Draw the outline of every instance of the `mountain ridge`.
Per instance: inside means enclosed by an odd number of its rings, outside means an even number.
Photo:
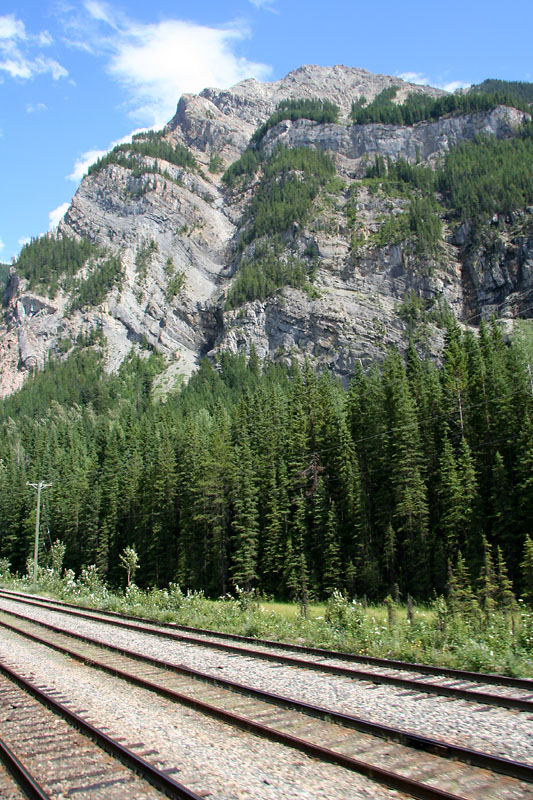
[[[330,68],[305,65],[272,84],[246,80],[227,90],[205,89],[198,95],[183,95],[160,140],[189,149],[197,166],[193,167],[134,152],[94,170],[84,178],[58,230],[57,236],[86,240],[120,259],[122,274],[102,300],[69,313],[74,295],[100,266],[88,261],[69,288],[59,278],[56,297],[48,297],[22,277],[16,296],[10,300],[0,344],[1,395],[20,387],[26,374],[52,354],[69,354],[68,342],[98,327],[106,338],[108,368],[115,371],[132,347],[160,350],[168,359],[171,371],[189,375],[203,355],[255,349],[262,358],[307,360],[348,379],[358,363],[369,363],[391,345],[404,350],[411,334],[402,306],[413,292],[425,313],[417,343],[437,355],[443,338],[435,319],[440,305],[461,320],[478,313],[487,317],[509,296],[509,316],[522,313],[532,293],[533,248],[530,232],[531,211],[524,208],[511,224],[496,215],[502,233],[500,253],[488,254],[472,241],[472,230],[449,221],[440,206],[433,213],[443,227],[438,256],[418,253],[415,233],[406,229],[406,220],[419,190],[403,195],[365,177],[377,158],[435,167],[451,148],[482,134],[509,140],[528,116],[524,111],[501,105],[490,110],[423,121],[413,126],[380,124],[347,125],[352,104],[364,95],[368,103],[398,86],[394,102],[401,103],[413,93],[437,99],[447,95],[443,91],[340,65]],[[290,192],[302,175],[298,168],[284,167],[269,180],[264,177],[281,146],[293,151],[322,150],[332,162],[337,176],[322,183],[302,220],[295,219],[273,236],[242,244],[247,213],[259,191],[272,192],[277,185]],[[283,120],[266,132],[260,147],[262,160],[236,191],[222,182],[223,171],[249,151],[252,135],[276,110],[282,100],[326,99],[339,105],[339,123],[318,123],[307,119]],[[226,307],[226,297],[247,264],[287,275],[290,265],[301,271],[300,285],[279,286],[266,297],[253,297],[234,309]]]

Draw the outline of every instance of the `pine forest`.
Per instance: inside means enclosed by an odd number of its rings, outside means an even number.
[[[309,368],[262,365],[253,351],[249,358],[223,354],[216,365],[205,360],[186,386],[162,400],[153,392],[161,366],[160,356],[131,357],[114,377],[103,372],[102,342],[95,338],[91,350],[80,350],[63,363],[54,360],[0,407],[3,432],[0,454],[0,550],[14,571],[22,573],[33,542],[35,498],[26,484],[46,476],[53,485],[43,494],[44,541],[61,540],[66,548],[65,565],[77,572],[92,563],[112,585],[122,582],[119,554],[130,545],[141,555],[138,584],[163,586],[172,581],[215,598],[239,587],[289,599],[327,598],[335,589],[353,596],[429,599],[448,591],[458,575],[464,586],[478,587],[485,581],[488,602],[496,602],[505,589],[533,601],[533,570],[530,517],[533,494],[533,385],[531,377],[532,344],[525,329],[507,345],[498,326],[481,324],[479,335],[464,331],[450,317],[441,365],[419,355],[411,342],[406,362],[394,351],[368,371],[358,371],[347,389],[326,373],[319,376]]]

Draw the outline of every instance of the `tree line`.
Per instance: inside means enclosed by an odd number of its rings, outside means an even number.
[[[9,279],[10,269],[10,264],[4,263],[0,263],[0,291],[3,295],[4,290],[7,285]]]
[[[237,274],[226,294],[225,309],[231,309],[236,308],[256,299],[263,300],[275,294],[278,289],[287,286],[309,291],[316,268],[294,254],[285,251],[284,245],[280,238],[273,236],[267,241],[259,241],[255,247],[252,258],[244,257],[240,261]]]
[[[281,101],[278,105],[276,111],[268,118],[266,122],[257,129],[252,136],[251,141],[255,145],[259,144],[269,130],[283,120],[291,120],[306,119],[321,123],[337,123],[340,111],[338,106],[329,100],[311,99],[307,98],[305,99],[293,99]]]
[[[205,360],[188,385],[162,402],[153,400],[152,385],[163,364],[158,356],[129,358],[114,377],[105,374],[98,348],[75,354],[64,363],[53,362],[0,407],[0,555],[10,560],[13,569],[23,571],[33,537],[35,500],[25,484],[43,479],[54,484],[44,493],[43,539],[60,539],[66,546],[66,565],[76,570],[95,562],[101,575],[114,582],[120,581],[119,555],[127,545],[135,547],[141,562],[138,579],[141,585],[165,585],[170,581],[217,596],[237,587],[256,588],[279,597],[326,597],[335,589],[378,599],[390,593],[427,599],[454,583],[477,588],[489,568],[498,569],[517,593],[526,591],[533,567],[526,558],[531,544],[530,510],[533,499],[533,397],[530,379],[530,342],[506,344],[497,325],[481,325],[479,336],[449,320],[441,365],[419,355],[411,343],[405,362],[396,351],[364,373],[360,368],[347,389],[325,372],[321,377],[307,367],[261,364],[253,350],[248,358],[223,354],[215,366]]]
[[[521,81],[506,81],[498,79],[487,79],[480,84],[472,86],[469,91],[474,92],[500,94],[512,98],[512,100],[519,100],[525,103],[533,104],[533,83]]]
[[[15,268],[20,276],[28,279],[29,287],[43,290],[52,298],[59,289],[59,282],[61,278],[72,278],[85,264],[89,258],[96,258],[102,255],[104,251],[83,238],[75,239],[50,233],[33,239],[23,246],[16,261]]]
[[[465,141],[447,152],[442,164],[436,170],[419,163],[411,164],[402,158],[395,160],[378,155],[367,169],[366,178],[378,180],[383,190],[411,195],[415,192],[425,197],[434,197],[436,192],[441,194],[450,216],[463,222],[469,220],[476,226],[484,225],[494,214],[505,214],[532,204],[533,200],[533,123],[524,123],[511,138],[499,139],[493,135],[480,135],[471,141]]]
[[[435,98],[421,92],[412,92],[403,103],[395,103],[398,87],[391,87],[383,90],[369,103],[362,97],[353,102],[350,117],[354,125],[376,123],[411,126],[422,121],[437,120],[447,115],[456,115],[491,111],[501,104],[527,111],[531,110],[529,104],[515,93],[483,92],[479,91],[457,94],[448,94]]]
[[[191,169],[197,169],[198,165],[192,154],[185,146],[178,144],[172,144],[163,138],[164,134],[160,131],[148,131],[134,136],[131,143],[125,143],[116,146],[88,168],[88,175],[96,174],[110,164],[117,164],[131,169],[137,177],[147,172],[154,172],[140,164],[138,156],[146,156]]]
[[[293,148],[279,147],[263,163],[262,175],[242,220],[245,224],[239,243],[242,248],[258,237],[282,233],[295,224],[302,225],[306,222],[314,200],[320,190],[336,172],[335,166],[331,158],[321,150],[307,147],[299,147]]]

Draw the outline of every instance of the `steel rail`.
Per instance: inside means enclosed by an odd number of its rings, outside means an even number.
[[[414,749],[482,768],[524,781],[533,783],[533,766],[446,742],[377,723],[347,714],[255,688],[196,670],[141,654],[115,645],[107,644],[84,635],[63,630],[49,623],[37,622],[16,613],[1,611],[54,632],[159,668],[170,671],[282,707],[288,708],[384,739],[390,740]],[[182,694],[156,683],[104,663],[64,646],[55,643],[0,620],[0,625],[76,659],[149,690],[186,704],[198,710],[223,719],[228,712]]]
[[[96,608],[53,599],[38,595],[30,595],[12,590],[0,589],[0,598],[4,595],[17,597],[29,601],[33,599],[49,604],[116,618],[128,620],[173,630],[181,630],[199,635],[208,636],[284,650],[310,654],[333,659],[398,669],[477,682],[525,689],[533,692],[533,679],[520,678],[493,673],[483,673],[455,668],[364,655],[342,651],[332,650],[274,640],[263,639],[237,634],[204,629],[172,622],[164,622],[156,619]]]
[[[63,612],[55,607],[50,610],[94,621],[98,621],[135,631],[194,645],[273,662],[373,683],[396,686],[414,691],[460,699],[478,703],[533,713],[533,700],[458,687],[429,683],[424,681],[362,670],[303,659],[296,657],[266,652],[252,648],[245,648],[219,642],[214,642],[178,633],[172,630],[155,630],[114,617],[109,619],[98,619],[99,612],[95,610],[90,613],[78,610],[76,606],[69,606],[69,610]],[[47,607],[45,603],[24,599],[14,601],[40,607]]]
[[[199,628],[172,622],[163,622],[159,620],[81,605],[53,599],[38,595],[30,595],[0,588],[0,598],[4,595],[18,597],[32,604],[36,599],[35,605],[45,604],[89,612],[93,614],[131,621],[173,630],[181,630],[199,635],[231,640],[273,648],[355,663],[360,663],[451,678],[492,685],[507,686],[513,688],[521,688],[533,692],[533,679],[521,678],[493,673],[483,673],[455,668],[378,657],[297,644]]]
[[[29,800],[51,800],[49,794],[48,796],[35,780],[32,775],[2,739],[0,739],[0,759],[6,768],[10,773],[18,786]]]
[[[12,595],[35,605],[45,604],[89,612],[96,615],[107,616],[121,620],[127,620],[171,630],[181,630],[199,635],[231,640],[294,652],[305,653],[316,656],[355,663],[360,663],[389,668],[451,678],[492,685],[507,686],[511,688],[521,688],[533,692],[533,679],[508,676],[495,673],[484,673],[448,667],[378,657],[297,644],[199,628],[172,622],[163,622],[153,618],[149,618],[56,600],[38,595],[30,595],[0,588],[0,597]]]
[[[167,775],[96,727],[85,720],[66,706],[54,699],[28,680],[0,661],[0,672],[10,680],[51,710],[57,715],[62,717],[71,725],[93,740],[101,748],[133,770],[160,791],[177,800],[204,800],[201,796],[193,792]]]
[[[463,796],[450,793],[407,777],[329,749],[277,730],[236,714],[218,708],[205,702],[156,685],[149,681],[133,676],[111,667],[99,667],[118,677],[123,677],[131,683],[155,691],[162,696],[176,700],[194,709],[244,730],[275,742],[289,746],[321,761],[338,765],[359,773],[389,788],[406,793],[417,800],[469,800]],[[19,676],[0,662],[0,672],[6,674],[21,686],[27,685],[27,691],[39,697],[44,704],[58,706],[69,715],[77,716],[61,704],[49,697],[32,684]],[[109,741],[109,737],[87,723],[80,716],[79,721],[93,731],[95,736],[102,736]],[[110,740],[118,749],[126,751],[124,757],[140,758],[115,742]],[[92,665],[91,660],[78,655],[77,659]],[[199,799],[197,795],[188,794],[179,796]]]

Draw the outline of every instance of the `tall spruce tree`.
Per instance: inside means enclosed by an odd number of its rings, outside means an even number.
[[[428,590],[430,581],[427,568],[428,560],[428,515],[427,494],[423,476],[423,458],[415,404],[411,394],[403,363],[398,355],[393,354],[388,357],[384,367],[391,434],[389,448],[390,480],[393,492],[393,506],[392,519],[398,538],[401,556],[402,588],[414,596],[424,596]]]
[[[529,605],[533,606],[533,541],[528,534],[525,539],[523,557],[521,564],[522,575],[521,578],[522,597]]]
[[[343,590],[345,581],[342,572],[338,532],[337,528],[338,522],[336,507],[334,502],[332,501],[329,506],[324,534],[323,549],[323,563],[322,586],[324,595],[328,596],[332,594],[334,589]]]
[[[240,432],[238,444],[235,449],[235,459],[233,465],[234,476],[232,493],[233,497],[233,517],[231,522],[232,536],[233,565],[231,572],[231,578],[233,585],[249,591],[257,580],[258,516],[258,500],[256,484],[253,470],[252,457],[248,438],[244,431]]]

